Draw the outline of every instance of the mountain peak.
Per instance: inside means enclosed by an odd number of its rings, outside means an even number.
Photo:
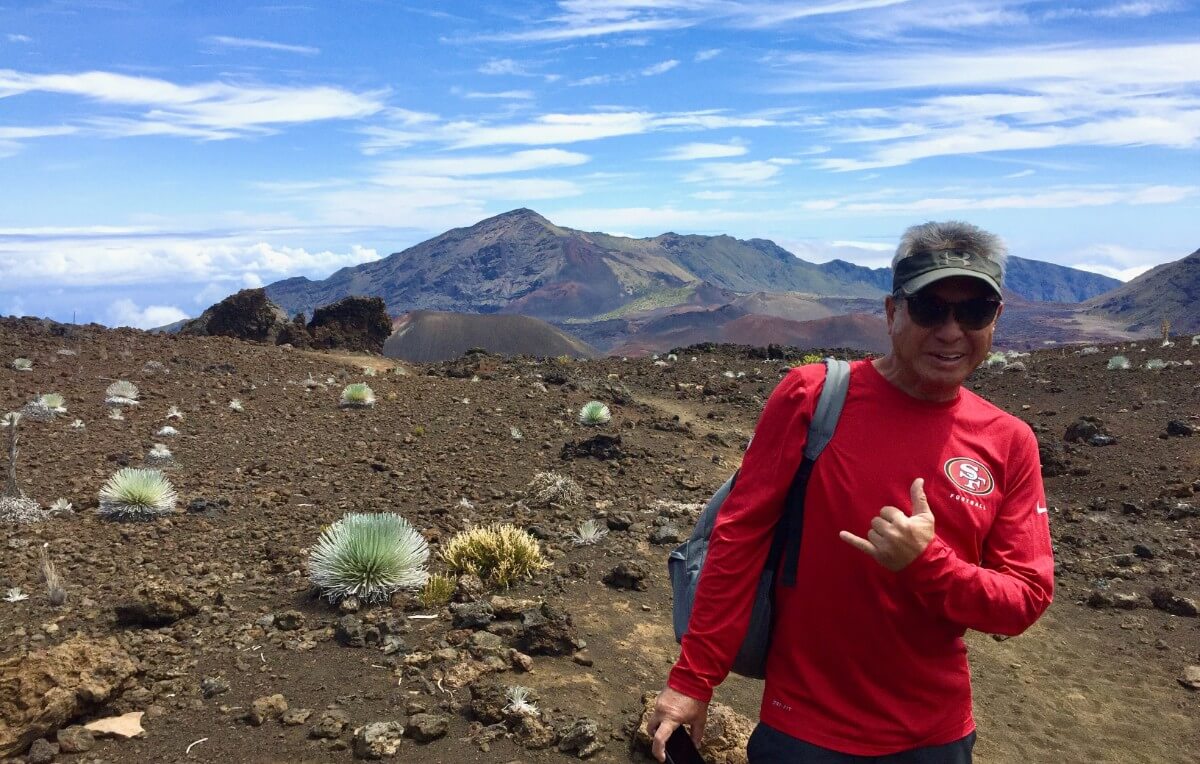
[[[485,223],[491,221],[508,221],[517,222],[532,221],[549,225],[553,225],[548,219],[531,209],[522,207],[506,212],[502,213],[482,222]]]

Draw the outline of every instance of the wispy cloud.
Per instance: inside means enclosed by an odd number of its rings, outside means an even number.
[[[103,133],[113,135],[167,134],[212,139],[236,137],[241,134],[272,132],[274,125],[340,119],[360,119],[384,110],[383,91],[356,93],[335,87],[317,86],[302,88],[233,85],[221,82],[181,85],[166,80],[97,71],[69,74],[33,74],[0,69],[0,97],[36,92],[71,95],[114,106],[142,107],[147,110],[140,113],[96,116],[89,122]]]
[[[716,48],[712,49],[707,49],[699,51],[693,56],[693,61],[697,63],[701,63],[717,57],[722,53],[722,49]]]
[[[5,37],[9,42],[18,43],[28,43],[32,42],[32,38],[24,34],[8,33]]]
[[[724,185],[760,185],[773,179],[781,170],[781,163],[772,160],[762,161],[716,163],[704,163],[682,177],[685,182]]]
[[[1126,2],[1097,7],[1064,7],[1047,10],[1042,17],[1049,20],[1060,19],[1097,18],[1107,19],[1130,18],[1141,18],[1174,11],[1180,8],[1180,2],[1162,0],[1156,1]]]
[[[1186,62],[1200,57],[1200,42],[1119,47],[1024,47],[956,53],[925,53],[843,58],[797,56],[792,60],[802,73],[780,90],[794,92],[831,90],[872,92],[905,91],[913,93],[894,106],[835,112],[829,116],[828,136],[842,144],[870,144],[864,155],[831,157],[817,165],[838,172],[896,166],[932,157],[1075,146],[1155,146],[1183,149],[1200,143],[1200,71]],[[810,76],[815,66],[822,72],[819,83]]]
[[[477,71],[482,74],[496,76],[505,75],[526,76],[530,74],[527,70],[525,66],[512,59],[506,58],[501,59],[492,59],[478,67]]]
[[[723,158],[741,156],[747,153],[748,149],[743,145],[736,143],[715,143],[693,142],[674,147],[664,154],[660,159],[674,161],[685,161]]]
[[[20,150],[22,142],[26,140],[39,138],[69,135],[77,132],[78,128],[70,126],[37,126],[27,127],[0,127],[0,157],[8,156]]]
[[[653,76],[665,73],[678,66],[680,62],[677,60],[671,59],[643,68],[640,73],[644,76]]]
[[[1034,175],[1036,171],[1032,169],[1026,169],[1005,175],[1004,178],[1009,179],[1017,179]]]
[[[540,149],[516,152],[508,155],[484,156],[464,156],[405,159],[385,162],[380,165],[381,171],[376,175],[377,183],[379,177],[409,176],[444,176],[451,177],[504,174],[559,167],[569,167],[581,165],[589,161],[590,157],[585,154],[557,149]]]
[[[470,99],[522,100],[533,100],[535,97],[533,92],[529,90],[508,90],[506,91],[493,92],[467,91],[462,93],[462,97]]]
[[[311,55],[316,55],[320,53],[320,49],[316,47],[282,43],[264,40],[225,36],[210,36],[203,39],[208,44],[229,48],[255,49]]]
[[[944,214],[949,212],[992,210],[1057,209],[1100,207],[1119,205],[1148,205],[1171,204],[1196,197],[1200,192],[1200,186],[1185,186],[1156,185],[1152,186],[1091,186],[1061,187],[1027,193],[993,193],[987,194],[925,197],[914,199],[896,199],[857,201],[853,197],[811,200],[800,203],[803,209],[828,213],[836,212],[858,214],[903,213]]]
[[[371,126],[361,130],[368,137],[363,149],[370,153],[427,142],[441,142],[454,149],[461,149],[505,145],[542,145],[565,144],[657,132],[680,132],[735,128],[758,128],[785,124],[779,120],[764,117],[737,115],[710,110],[691,112],[659,113],[636,111],[605,111],[578,113],[552,113],[525,120],[508,123],[490,123],[459,121],[408,125],[400,129]]]

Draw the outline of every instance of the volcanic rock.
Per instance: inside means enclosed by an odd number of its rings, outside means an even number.
[[[32,741],[55,731],[77,716],[109,700],[137,670],[137,664],[120,646],[115,637],[100,641],[78,636],[47,650],[12,657],[0,662],[0,757],[20,755]]]
[[[186,322],[178,332],[185,335],[225,336],[240,339],[274,344],[280,332],[288,324],[287,314],[267,298],[265,288],[242,290],[209,307],[199,318]]]

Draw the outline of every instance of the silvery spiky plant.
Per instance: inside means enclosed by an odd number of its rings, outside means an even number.
[[[602,540],[608,533],[608,529],[600,526],[595,520],[589,519],[581,523],[576,531],[570,534],[571,541],[577,545],[590,545],[595,544]]]
[[[123,468],[112,476],[99,492],[99,513],[114,519],[151,519],[172,512],[175,506],[177,495],[172,485],[158,469]]]
[[[375,405],[375,396],[371,388],[365,383],[353,383],[345,386],[341,394],[340,405],[344,407],[369,407]]]
[[[125,419],[125,418],[120,408],[113,408],[109,410],[108,419],[120,421]]]
[[[173,453],[163,443],[156,443],[149,451],[143,462],[149,466],[164,467],[172,465],[174,462]]]
[[[513,440],[517,441],[521,441],[523,438],[523,433],[518,427],[512,426],[510,428],[510,436]]]
[[[12,368],[17,371],[32,371],[32,360],[25,358],[15,358],[11,363]]]
[[[12,587],[7,589],[4,598],[5,602],[14,603],[28,599],[28,595],[24,593],[20,587]]]
[[[377,370],[373,367],[363,367],[362,372],[364,376],[373,377],[377,375]]]
[[[176,406],[172,405],[165,414],[165,419],[176,420],[182,420],[184,416],[183,412]]]
[[[1157,371],[1166,368],[1167,364],[1163,359],[1154,358],[1149,360],[1143,365],[1146,370]]]
[[[66,413],[65,399],[61,394],[54,392],[39,395],[38,402],[56,414]]]
[[[244,412],[244,407],[240,399],[234,399],[229,402],[229,407],[232,411],[237,412]]]
[[[1125,370],[1130,368],[1130,362],[1124,355],[1118,355],[1109,359],[1107,366],[1107,370]]]
[[[74,419],[67,427],[73,430],[80,431],[86,429],[86,424],[80,419]]]
[[[106,387],[106,403],[113,406],[138,405],[139,390],[133,383],[123,380],[119,380]]]
[[[172,437],[178,435],[178,430],[170,425],[161,427],[155,434],[160,437]]]
[[[26,497],[17,480],[16,471],[16,459],[19,451],[18,444],[19,440],[18,428],[23,416],[18,412],[11,412],[0,418],[0,426],[8,429],[9,440],[8,457],[8,468],[5,488],[0,494],[0,522],[31,523],[42,521],[47,516],[36,501]]]
[[[608,406],[599,401],[590,401],[581,408],[579,414],[579,420],[581,424],[592,426],[604,424],[611,420],[611,414]]]
[[[424,585],[428,576],[426,568],[429,550],[426,540],[405,518],[393,513],[350,513],[323,530],[309,556],[308,567],[310,579],[328,600],[336,603],[350,596],[369,603],[386,600],[398,589],[415,589]]]
[[[307,378],[303,383],[306,389],[311,390],[321,386],[321,383],[314,379],[311,372],[309,372]]]
[[[52,513],[61,514],[70,514],[73,510],[73,506],[71,502],[64,498],[57,498],[50,506],[48,511]]]
[[[522,686],[510,686],[506,692],[506,698],[508,702],[504,708],[504,712],[517,716],[539,716],[539,710],[534,702],[533,694],[530,688]]]

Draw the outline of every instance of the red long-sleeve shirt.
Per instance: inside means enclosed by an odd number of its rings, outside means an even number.
[[[1027,425],[964,388],[953,402],[916,400],[892,385],[867,360],[853,363],[846,403],[832,441],[817,460],[808,488],[796,587],[776,589],[776,618],[760,716],[766,724],[809,743],[854,755],[875,756],[957,740],[974,730],[964,630],[1015,635],[1029,627],[1050,604],[1053,590],[1053,561],[1036,438]],[[823,367],[814,364],[789,372],[769,398],[731,494],[727,498],[713,532],[682,653],[669,678],[669,687],[706,702],[726,675],[747,627],[753,595],[792,476],[801,460],[804,437],[824,379]],[[842,529],[866,538],[871,519],[887,504],[910,511],[909,486],[916,477],[925,478],[925,492],[935,519],[936,537],[916,560],[896,574],[838,538]]]

